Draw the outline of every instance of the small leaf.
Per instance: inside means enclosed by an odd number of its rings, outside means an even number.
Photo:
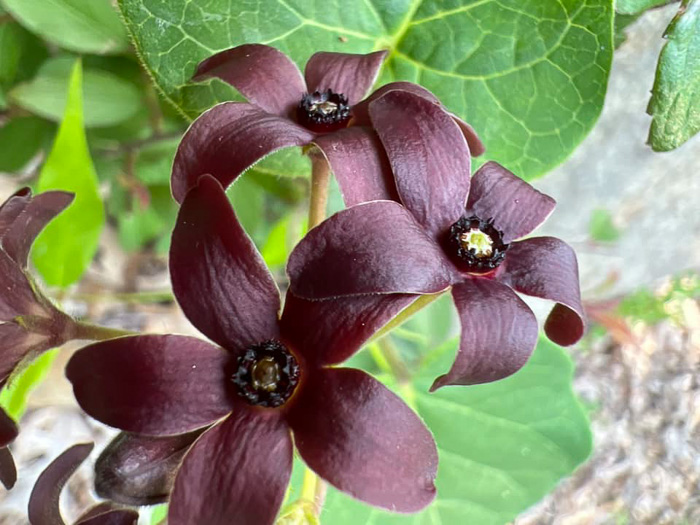
[[[28,29],[57,45],[73,51],[97,54],[119,53],[128,50],[128,40],[125,29],[116,11],[109,0],[1,0],[13,17]]]
[[[617,0],[615,7],[617,13],[629,15],[630,14],[639,14],[649,9],[662,6],[670,3],[676,0]]]
[[[0,151],[0,172],[6,172],[10,173],[19,171],[32,159],[47,142],[53,130],[54,126],[42,119],[35,117],[18,117],[8,121],[0,130],[0,143],[2,147]]]
[[[87,127],[106,126],[113,126],[127,120],[143,110],[143,103],[138,89],[132,84],[109,72],[95,69],[85,71],[83,76],[84,110],[84,122]],[[63,116],[67,97],[67,89],[73,65],[75,61],[74,57],[64,56],[47,61],[32,81],[17,86],[9,93],[12,101],[27,110],[59,123]]]
[[[30,364],[27,368],[14,378],[0,393],[0,408],[4,409],[15,421],[19,421],[26,409],[28,398],[32,391],[38,387],[46,376],[59,351],[55,350],[44,353]]]
[[[75,200],[71,206],[49,224],[36,241],[33,248],[33,260],[40,274],[49,285],[65,287],[79,280],[95,255],[104,221],[103,204],[98,193],[98,181],[88,148],[83,125],[82,90],[82,64],[77,60],[71,75],[65,114],[51,152],[41,172],[38,183],[38,192],[54,189],[75,192]]]
[[[595,241],[602,242],[613,242],[619,239],[620,235],[619,231],[615,226],[611,214],[608,210],[599,208],[592,211],[589,227],[590,237]]]
[[[680,146],[700,130],[700,0],[684,0],[678,13],[666,30],[668,40],[661,52],[657,69],[656,76],[648,111],[653,117],[649,135],[649,142],[654,151],[670,151]]]

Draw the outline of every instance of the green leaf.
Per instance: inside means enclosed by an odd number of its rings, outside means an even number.
[[[103,204],[98,193],[98,181],[88,148],[83,125],[82,69],[81,62],[77,61],[71,74],[65,115],[48,158],[42,169],[38,182],[38,191],[45,191],[54,189],[74,192],[75,199],[71,206],[49,224],[36,241],[33,248],[33,260],[40,274],[49,285],[65,287],[79,280],[95,254],[104,222]]]
[[[32,391],[38,387],[46,376],[58,354],[58,350],[53,350],[43,354],[31,363],[28,367],[15,377],[13,377],[6,387],[0,392],[0,407],[6,411],[15,421],[19,420],[25,412],[28,398]]]
[[[391,52],[379,82],[401,79],[418,82],[433,91],[448,107],[471,123],[489,148],[485,158],[498,160],[527,180],[542,174],[565,159],[592,127],[601,110],[612,56],[612,0],[561,1],[557,0],[448,1],[438,0],[368,0],[349,4],[335,0],[315,2],[272,0],[250,0],[242,10],[227,0],[120,0],[119,4],[140,55],[164,96],[191,118],[219,101],[239,98],[230,87],[217,80],[202,84],[189,83],[198,62],[216,52],[246,42],[269,43],[290,54],[300,66],[317,50],[363,53],[386,48]]]
[[[600,242],[613,242],[619,239],[620,233],[614,224],[611,213],[605,209],[595,209],[592,213],[589,226],[590,237],[594,240]]]
[[[700,0],[684,0],[678,13],[667,29],[665,35],[668,40],[661,52],[657,69],[656,76],[648,111],[653,117],[648,140],[654,151],[670,151],[680,146],[700,130]]]
[[[46,46],[36,37],[14,22],[0,23],[0,86],[8,87],[19,81],[29,78],[35,73],[39,65],[47,56]]]
[[[509,522],[548,493],[564,477],[572,473],[588,456],[591,450],[591,433],[588,421],[572,390],[573,364],[567,354],[556,345],[541,339],[529,363],[515,375],[499,382],[469,387],[446,387],[430,395],[427,390],[436,376],[447,370],[454,356],[455,342],[447,345],[424,366],[414,384],[403,393],[414,405],[433,433],[439,448],[440,462],[437,481],[438,497],[432,505],[419,514],[407,516],[391,514],[362,504],[333,489],[329,491],[321,521],[335,525],[376,524],[434,525],[463,523],[483,525],[501,525]]]
[[[78,52],[98,54],[119,53],[128,50],[128,39],[122,23],[110,0],[0,0],[13,17],[28,29],[56,45]]]
[[[662,6],[672,2],[675,0],[617,0],[615,8],[618,13],[623,14],[638,14],[649,9]]]
[[[255,241],[259,241],[265,225],[264,209],[265,203],[265,195],[250,177],[240,177],[228,192],[230,200],[233,206],[238,219],[245,230]]]
[[[84,70],[83,82],[84,102],[84,122],[87,127],[104,126],[111,126],[124,122],[144,109],[142,99],[136,86],[111,73],[101,70]],[[17,86],[10,93],[11,101],[31,112],[57,122],[61,121],[65,110],[68,84],[75,58],[68,56],[50,59],[42,67],[35,78],[29,82]]]
[[[0,172],[15,172],[20,170],[35,156],[48,140],[54,128],[51,124],[37,117],[18,117],[10,120],[0,129],[0,143],[2,147],[0,151]]]

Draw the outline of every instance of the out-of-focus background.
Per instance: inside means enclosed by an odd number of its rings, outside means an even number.
[[[579,256],[582,290],[591,325],[584,340],[569,350],[576,364],[574,386],[592,421],[594,445],[592,458],[541,502],[520,516],[515,524],[598,524],[691,525],[700,523],[700,205],[700,139],[696,137],[670,153],[654,153],[645,143],[651,118],[645,112],[665,29],[677,10],[676,4],[644,13],[626,28],[626,38],[615,52],[605,106],[595,129],[566,162],[533,185],[558,200],[557,210],[537,233],[558,236],[573,245]],[[85,118],[91,151],[107,208],[107,227],[101,237],[97,256],[81,283],[56,297],[72,313],[107,325],[154,332],[195,333],[170,295],[166,259],[169,235],[176,211],[168,190],[170,160],[186,123],[148,87],[134,55],[117,58],[85,57]],[[5,30],[1,38],[31,39],[51,59],[18,63],[20,79],[8,93],[0,118],[0,196],[2,200],[25,183],[34,181],[60,121],[72,57],[18,29],[19,38]],[[116,432],[85,417],[76,404],[62,368],[72,352],[63,350],[48,369],[48,379],[30,394],[19,437],[12,448],[19,468],[19,481],[11,493],[0,489],[0,524],[23,525],[28,495],[40,471],[65,448],[79,441],[95,441],[99,451]],[[279,277],[284,280],[283,265],[287,246],[302,227],[306,180],[277,178],[261,169],[244,177],[230,193],[239,215]],[[66,516],[75,516],[90,500],[91,469],[87,464],[70,481],[63,502]],[[0,31],[13,21],[10,14],[0,14]],[[113,118],[115,103],[126,118]],[[534,303],[541,320],[547,307]],[[144,125],[154,132],[140,137]],[[340,207],[337,193],[330,207]]]

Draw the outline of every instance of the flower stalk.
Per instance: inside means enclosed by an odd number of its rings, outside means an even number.
[[[330,167],[326,159],[321,155],[311,154],[312,166],[311,185],[308,224],[308,229],[311,229],[321,223],[325,218],[328,198],[330,175]]]

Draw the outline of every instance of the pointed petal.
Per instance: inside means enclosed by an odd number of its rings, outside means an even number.
[[[20,214],[16,217],[12,224],[1,237],[0,243],[7,254],[22,268],[26,268],[28,255],[32,244],[38,235],[46,226],[53,219],[72,203],[75,194],[61,191],[49,191],[35,196],[28,202]]]
[[[260,44],[245,44],[217,53],[200,63],[194,77],[195,81],[216,77],[232,85],[251,103],[270,113],[285,117],[290,117],[306,91],[306,87],[303,76],[292,60],[280,51],[272,47]]]
[[[47,350],[53,346],[50,337],[41,334],[31,333],[20,326],[12,322],[0,324],[0,380],[6,380],[27,356],[34,356],[43,351]]]
[[[438,98],[428,90],[417,84],[403,81],[386,84],[374,91],[370,96],[354,106],[352,110],[353,124],[369,126],[371,124],[369,114],[369,107],[370,103],[388,92],[397,90],[404,91],[420,96],[442,107],[443,107]],[[484,153],[485,148],[472,126],[471,126],[455,115],[450,113],[451,117],[460,128],[468,144],[470,153],[473,158]]]
[[[467,385],[485,383],[502,379],[516,372],[527,362],[537,342],[538,330],[537,320],[528,306],[507,286],[488,279],[474,278],[455,285],[452,290],[453,298],[459,314],[461,325],[460,346],[454,363],[448,373],[437,378],[431,388],[431,392],[446,385]]]
[[[399,313],[413,302],[419,296],[402,294],[377,294],[312,301],[298,298],[289,291],[286,296],[284,312],[282,316],[280,330],[284,339],[290,341],[307,362],[320,365],[333,365],[346,360],[362,347],[364,343]]]
[[[521,293],[558,302],[551,312],[545,324],[545,332],[552,341],[563,346],[574,344],[581,338],[585,330],[585,316],[580,296],[578,269],[576,254],[570,246],[555,237],[536,237],[512,243],[507,253],[503,271],[499,273],[497,278]]]
[[[235,515],[235,523],[264,525],[273,523],[284,498],[292,467],[293,448],[288,426],[280,419],[278,411],[263,411],[240,405],[229,418],[204,433],[186,455],[175,481],[168,517],[168,525],[190,525],[196,523],[205,523],[209,525],[230,525]]]
[[[196,184],[202,174],[211,174],[227,187],[245,170],[253,164],[267,155],[282,148],[307,144],[313,139],[313,134],[288,119],[270,114],[250,104],[227,102],[216,106],[201,115],[190,127],[180,143],[174,161],[171,183],[173,195],[178,202],[182,202],[188,190]]]
[[[539,191],[497,163],[489,160],[473,175],[467,206],[467,215],[476,215],[485,220],[493,217],[495,226],[504,232],[504,241],[507,243],[527,235],[544,222],[554,209],[556,204],[555,200]]]
[[[399,200],[388,159],[378,136],[369,128],[355,126],[332,133],[318,136],[314,141],[330,165],[340,187],[346,207],[373,200]]]
[[[0,448],[0,482],[9,492],[14,486],[17,479],[17,473],[15,464],[9,448],[5,447]]]
[[[137,525],[139,516],[137,511],[132,510],[119,508],[119,507],[108,502],[104,502],[94,506],[78,518],[75,525]]]
[[[32,190],[28,187],[23,187],[8,198],[0,205],[0,241],[4,236],[6,231],[20,214],[32,197]]]
[[[168,435],[182,433],[205,426],[226,415],[231,409],[227,388],[228,376],[226,369],[230,358],[228,354],[204,341],[187,336],[144,335],[119,338],[90,345],[78,351],[71,359],[66,368],[66,375],[73,384],[75,396],[82,408],[92,417],[108,425],[132,432],[156,435]]]
[[[7,253],[0,249],[0,289],[4,291],[0,296],[0,322],[13,320],[17,315],[25,315],[31,313],[44,313],[40,306],[38,305],[31,285],[19,266],[11,259]]]
[[[336,93],[343,94],[347,97],[349,105],[355,104],[361,100],[373,85],[377,77],[383,62],[388,54],[387,50],[383,50],[364,55],[326,52],[319,52],[313,55],[306,64],[305,73],[306,83],[309,92],[331,90]]]
[[[29,520],[32,525],[59,525],[64,524],[59,507],[59,500],[61,492],[68,479],[77,469],[84,460],[88,457],[94,446],[92,443],[73,445],[55,459],[40,475],[32,491],[29,502],[28,513]]]
[[[18,427],[14,421],[4,410],[0,409],[0,448],[4,448],[16,438],[18,434]]]
[[[353,369],[334,368],[321,370],[311,376],[289,414],[289,419],[300,455],[312,470],[337,488],[369,504],[400,512],[415,512],[428,505],[435,497],[434,481],[438,462],[436,446],[431,434],[417,415],[398,397],[365,372]]]
[[[388,201],[375,201],[357,205],[337,213],[309,232],[290,255],[287,268],[293,293],[306,299],[323,299],[332,297],[373,293],[436,293],[446,289],[451,283],[452,275],[449,264],[445,258],[442,250],[432,239],[428,238],[423,229],[401,205]]]
[[[404,91],[393,90],[370,104],[371,120],[384,146],[390,161],[401,201],[436,240],[440,239],[454,222],[462,216],[470,184],[470,159],[468,146],[458,127],[449,115],[437,105],[423,98]]]
[[[97,460],[95,466],[95,490],[100,497],[122,504],[135,506],[152,505],[166,502],[171,490],[177,470],[187,450],[202,432],[196,431],[185,434],[163,437],[144,436],[133,434],[121,433],[110,443]]]
[[[173,234],[170,252],[170,270],[173,290],[180,305],[190,321],[208,337],[230,351],[236,353],[255,343],[276,337],[278,333],[279,293],[273,278],[256,248],[239,223],[221,185],[212,176],[203,176],[198,185],[189,192],[182,205]]]

